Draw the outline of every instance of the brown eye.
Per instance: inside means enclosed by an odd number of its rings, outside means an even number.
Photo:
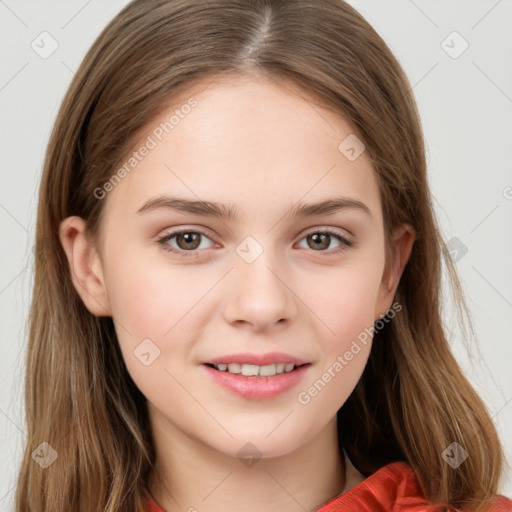
[[[329,247],[330,241],[331,236],[327,234],[315,233],[307,236],[307,240],[310,247],[316,250],[323,250]]]
[[[200,247],[203,239],[211,242],[211,240],[206,234],[199,231],[191,230],[187,230],[177,231],[166,235],[159,239],[158,242],[166,251],[186,257],[187,256],[192,256],[197,257],[200,251],[206,247]]]
[[[354,244],[341,233],[329,230],[322,230],[320,231],[312,232],[308,234],[302,239],[306,241],[307,247],[317,252],[324,252],[328,254],[332,254],[340,252],[352,246]],[[330,250],[327,250],[331,244],[332,241],[337,241],[339,244]]]
[[[202,235],[200,233],[192,232],[183,232],[175,236],[178,248],[185,250],[193,250],[197,249],[200,244],[200,240]]]

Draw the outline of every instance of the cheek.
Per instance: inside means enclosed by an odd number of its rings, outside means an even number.
[[[317,295],[314,301],[318,316],[326,327],[317,338],[322,349],[322,356],[309,382],[304,383],[297,396],[297,401],[307,414],[317,418],[322,421],[332,417],[349,397],[363,373],[371,349],[374,306],[378,289],[375,276],[371,277],[371,272],[363,273],[356,272],[352,269],[338,274],[338,279],[331,279],[324,289],[326,293]]]
[[[175,373],[182,374],[187,360],[193,358],[194,354],[193,350],[194,340],[200,339],[208,314],[205,308],[209,304],[208,293],[217,280],[219,276],[208,274],[199,280],[193,266],[177,265],[172,266],[154,262],[150,264],[133,250],[130,255],[117,259],[111,259],[117,263],[108,268],[108,289],[113,315],[116,321],[116,331],[123,357],[130,373],[142,392],[159,394],[162,390],[162,380],[169,383],[170,375],[163,373],[166,369]],[[148,359],[152,361],[149,366],[143,365]],[[150,356],[141,356],[149,352]]]
[[[110,268],[108,286],[110,300],[113,313],[117,320],[126,326],[127,330],[135,335],[147,337],[163,338],[169,332],[190,314],[202,296],[208,292],[212,285],[208,283],[208,279],[198,279],[194,272],[193,266],[170,266],[148,262],[142,257],[128,257]]]
[[[144,264],[142,257],[137,258],[135,252],[110,268],[108,286],[113,315],[116,321],[116,332],[123,358],[133,380],[144,395],[154,401],[183,403],[183,391],[173,379],[172,374],[182,382],[182,375],[176,374],[177,360],[181,366],[188,354],[190,340],[194,339],[195,323],[189,321],[200,308],[195,305],[204,293],[204,284],[189,280],[182,267],[173,270],[156,265]]]
[[[328,352],[340,350],[362,331],[373,325],[375,305],[378,297],[380,278],[378,269],[364,266],[346,266],[324,276],[310,281],[313,286],[308,293],[304,288],[304,301],[313,313],[320,321],[319,325],[323,325],[323,337],[326,341],[326,347]]]

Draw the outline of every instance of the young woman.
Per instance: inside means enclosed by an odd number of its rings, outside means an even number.
[[[109,24],[87,54],[64,100],[49,143],[41,185],[37,223],[37,251],[26,377],[27,446],[19,475],[16,499],[17,512],[266,511],[365,511],[512,510],[512,502],[497,494],[503,457],[492,420],[449,350],[441,316],[442,255],[462,313],[465,309],[460,286],[438,230],[429,193],[421,125],[409,82],[383,40],[355,10],[340,0],[134,0]]]

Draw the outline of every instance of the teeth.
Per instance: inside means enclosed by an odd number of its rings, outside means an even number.
[[[262,376],[272,376],[276,374],[276,365],[274,364],[270,364],[272,365],[268,365],[259,367],[259,375]]]
[[[243,364],[241,368],[241,371],[243,375],[248,376],[257,376],[259,373],[260,367],[255,365]]]
[[[229,364],[219,364],[214,366],[217,370],[224,371],[235,374],[241,374],[245,376],[273,376],[277,374],[287,373],[293,370],[296,366],[292,363],[285,364],[283,363],[273,364],[262,366],[247,364],[231,363]]]
[[[236,363],[231,363],[227,366],[228,372],[236,374],[241,373],[241,368],[240,364]]]

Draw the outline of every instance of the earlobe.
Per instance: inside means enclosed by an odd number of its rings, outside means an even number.
[[[415,232],[411,225],[406,224],[396,229],[393,234],[392,260],[388,264],[382,278],[378,301],[376,305],[375,320],[379,319],[390,308],[404,270],[406,265],[409,260],[415,240]]]
[[[59,237],[68,261],[72,281],[75,288],[88,310],[95,316],[111,316],[107,292],[103,278],[103,269],[98,252],[88,237],[85,221],[81,217],[73,216],[67,218],[60,223]]]

